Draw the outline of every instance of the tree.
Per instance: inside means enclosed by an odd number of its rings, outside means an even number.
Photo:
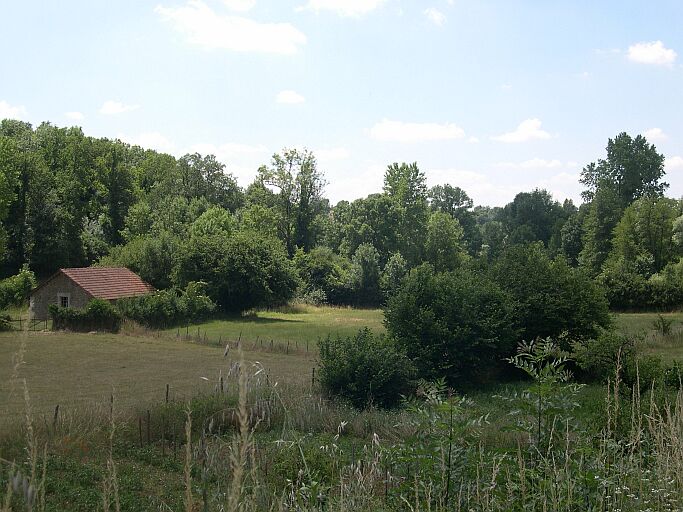
[[[398,230],[398,249],[411,265],[416,265],[422,258],[422,251],[424,247],[425,235],[428,212],[427,207],[427,192],[425,175],[418,167],[416,163],[408,164],[392,163],[386,170],[384,180],[384,191],[393,201],[397,209],[399,217]]]
[[[637,199],[645,195],[662,195],[669,185],[661,181],[665,173],[664,168],[664,156],[658,153],[655,146],[648,143],[645,137],[639,135],[633,138],[623,131],[613,139],[608,140],[607,149],[607,158],[588,165],[582,170],[580,182],[588,188],[583,194],[585,199],[592,200],[597,190],[601,188],[609,188],[614,191],[619,202],[620,208],[624,208]]]
[[[379,255],[374,247],[369,244],[361,244],[356,250],[353,256],[350,276],[351,286],[355,296],[355,303],[362,306],[377,306],[381,303],[380,286],[380,276]]]
[[[403,279],[408,273],[407,263],[400,253],[394,253],[389,258],[382,271],[380,278],[380,288],[385,301],[395,293],[400,287]]]
[[[401,220],[401,213],[394,200],[386,194],[372,194],[364,198],[356,200],[351,203],[342,202],[335,207],[332,212],[332,224],[328,229],[328,235],[332,244],[335,240],[339,240],[337,247],[340,253],[351,257],[361,244],[370,244],[378,251],[381,265],[385,263],[391,253],[397,251],[399,246],[399,227]]]
[[[434,212],[429,218],[427,229],[427,234],[425,248],[425,260],[433,265],[437,272],[453,270],[461,265],[467,255],[463,246],[463,230],[457,219],[445,213],[439,212]]]
[[[323,291],[328,301],[333,304],[349,304],[351,300],[350,280],[351,262],[342,256],[336,254],[329,248],[319,245],[306,254],[302,249],[298,249],[294,257],[293,261],[301,280],[304,292],[308,293],[318,290]]]
[[[243,195],[232,175],[225,172],[225,166],[217,160],[214,155],[203,156],[197,153],[184,155],[177,162],[177,173],[180,193],[188,200],[199,197],[203,197],[212,204],[218,205],[232,212],[236,211],[243,204]]]
[[[0,136],[0,223],[4,222],[9,213],[9,208],[16,198],[16,189],[20,172],[19,168],[20,164],[17,146],[13,140],[7,137]],[[4,226],[0,224],[0,261],[4,260],[5,256],[6,242],[6,238],[7,234]]]
[[[446,184],[433,186],[428,192],[429,203],[432,211],[437,211],[449,214],[453,218],[457,219],[463,230],[463,236],[469,250],[470,254],[474,255],[480,249],[481,243],[481,237],[476,225],[476,221],[472,211],[473,205],[473,201],[463,189]]]
[[[427,379],[446,378],[450,384],[461,388],[470,385],[500,367],[501,359],[512,355],[518,338],[514,318],[514,310],[510,297],[486,276],[463,270],[436,274],[430,264],[424,264],[412,270],[404,280],[400,288],[388,301],[385,311],[385,324],[388,332],[398,346],[414,363],[421,377]]]
[[[285,149],[282,153],[273,155],[271,167],[262,166],[258,171],[259,175],[259,181],[264,185],[275,187],[278,191],[276,205],[280,218],[279,234],[284,243],[289,255],[293,256],[297,246],[307,251],[313,247],[315,241],[312,226],[315,217],[325,206],[322,193],[325,184],[322,173],[318,170],[316,160],[313,154],[307,150]]]
[[[547,190],[536,189],[530,193],[524,192],[517,194],[512,202],[506,205],[502,212],[501,219],[506,231],[510,238],[511,243],[526,243],[541,240],[547,248],[554,234],[559,234],[562,225],[568,216],[561,204],[553,200],[551,195]]]
[[[588,208],[583,225],[583,236],[582,243],[583,247],[578,257],[579,265],[592,276],[597,276],[600,272],[604,263],[607,259],[612,248],[612,234],[622,214],[622,210],[619,205],[619,199],[616,192],[613,188],[606,187],[597,190]]]

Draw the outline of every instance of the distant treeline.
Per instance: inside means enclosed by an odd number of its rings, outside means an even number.
[[[438,272],[491,264],[512,247],[533,243],[540,244],[551,258],[562,258],[602,284],[613,308],[671,308],[683,303],[683,203],[664,197],[664,157],[641,136],[633,138],[623,132],[608,142],[606,157],[583,167],[584,203],[578,207],[569,200],[559,203],[545,190],[522,191],[505,207],[476,206],[464,190],[451,183],[429,188],[417,164],[393,163],[386,168],[383,191],[351,202],[341,201],[334,206],[324,197],[325,178],[311,151],[286,149],[256,171],[256,178],[245,190],[213,155],[188,154],[180,158],[113,140],[87,137],[80,128],[59,128],[45,122],[35,129],[28,123],[6,119],[0,123],[0,246],[3,276],[16,275],[25,263],[41,278],[60,268],[95,264],[126,265],[158,288],[184,288],[191,282],[205,282],[208,295],[226,312],[284,303],[296,296],[302,301],[371,306],[381,305],[409,270],[427,261]]]

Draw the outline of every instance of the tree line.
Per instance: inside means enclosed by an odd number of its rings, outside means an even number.
[[[505,207],[476,206],[468,194],[454,183],[427,187],[425,176],[416,163],[393,163],[386,168],[382,191],[356,200],[331,204],[324,194],[326,181],[313,152],[286,148],[257,170],[255,180],[244,189],[213,155],[188,154],[178,158],[111,139],[87,137],[79,127],[61,128],[46,122],[35,128],[24,122],[6,119],[0,123],[0,247],[2,275],[16,275],[25,264],[41,278],[61,267],[96,265],[126,265],[159,289],[185,289],[191,282],[206,282],[206,293],[225,311],[238,311],[286,302],[296,296],[307,302],[376,306],[385,303],[409,270],[428,262],[435,272],[495,265],[519,246],[535,245],[552,260],[560,260],[602,285],[613,309],[672,308],[683,302],[683,202],[665,197],[664,158],[644,137],[622,133],[608,141],[606,156],[585,166],[580,177],[585,188],[583,205],[555,201],[547,190],[521,192]]]

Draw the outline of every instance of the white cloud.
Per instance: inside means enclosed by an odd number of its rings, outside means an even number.
[[[555,159],[551,160],[547,160],[539,158],[534,158],[519,163],[507,162],[503,162],[496,164],[497,167],[513,169],[552,169],[562,167],[562,161]]]
[[[665,169],[668,171],[683,170],[683,157],[679,156],[675,156],[671,157],[667,157],[665,161]]]
[[[504,90],[511,90],[513,88],[512,84],[508,83],[505,83],[501,85],[501,89]]]
[[[263,145],[254,145],[242,143],[230,142],[217,145],[209,143],[197,143],[183,150],[182,153],[199,153],[203,155],[207,155],[211,154],[215,155],[218,161],[226,165],[226,171],[232,174],[237,180],[240,185],[247,186],[253,181],[259,166],[265,163],[268,156],[268,148]]]
[[[155,11],[165,20],[171,22],[175,29],[184,34],[189,42],[207,49],[221,49],[240,52],[250,52],[284,54],[293,54],[297,52],[300,46],[306,43],[307,39],[303,33],[289,23],[261,23],[241,16],[228,16],[217,14],[201,0],[189,0],[185,6],[179,7],[170,7],[156,6]]]
[[[446,16],[440,11],[433,7],[431,7],[424,10],[423,13],[432,23],[438,26],[443,26],[446,21]]]
[[[3,100],[0,100],[0,120],[5,119],[16,119],[18,120],[25,119],[27,115],[27,112],[24,106],[18,105],[11,105],[7,102]]]
[[[292,90],[284,90],[279,92],[276,96],[276,102],[283,104],[300,104],[305,102],[305,98],[300,94]]]
[[[219,160],[226,164],[231,158],[258,155],[262,155],[267,153],[267,148],[263,145],[253,145],[229,142],[220,145],[216,145],[207,143],[198,143],[190,147],[190,151],[200,153],[204,155],[211,154],[215,155]]]
[[[672,49],[666,48],[661,41],[653,41],[651,42],[642,42],[631,45],[628,49],[628,59],[636,63],[657,65],[672,66],[677,57],[677,53]]]
[[[65,116],[69,119],[77,121],[80,121],[84,120],[85,116],[80,112],[76,111],[70,111],[65,113]]]
[[[374,10],[383,4],[387,0],[308,0],[307,4],[297,10],[312,10],[316,12],[323,10],[333,11],[340,16],[349,17],[358,17],[368,13]]]
[[[138,109],[140,105],[130,105],[120,102],[112,100],[108,100],[103,103],[100,109],[100,114],[111,115],[120,114]]]
[[[515,143],[524,142],[532,140],[541,140],[551,138],[551,135],[547,132],[541,129],[542,122],[538,117],[521,122],[515,130],[501,135],[492,137],[493,140],[509,143]]]
[[[129,144],[139,146],[145,149],[152,149],[160,152],[169,153],[173,153],[174,149],[174,145],[164,136],[158,132],[143,132],[133,136],[122,134],[117,135],[119,139]]]
[[[344,160],[350,157],[350,152],[347,148],[341,147],[336,147],[334,148],[326,148],[314,150],[313,152],[316,157],[318,161],[325,163],[332,161]]]
[[[469,143],[472,144],[476,144],[480,142],[480,140],[478,137],[472,136],[467,139],[468,144]]]
[[[440,124],[434,123],[417,123],[394,121],[385,119],[380,122],[375,124],[369,131],[370,136],[374,139],[382,141],[390,141],[406,143],[430,141],[452,140],[461,138],[465,136],[464,130],[456,125],[451,123]]]
[[[358,168],[354,166],[353,170],[344,165],[338,165],[324,169],[328,183],[325,190],[326,195],[333,204],[341,200],[347,200],[352,201],[357,198],[364,197],[372,193],[380,192],[382,188],[386,164],[373,163],[366,163]]]
[[[468,170],[445,168],[447,169],[429,169],[425,171],[427,182],[429,186],[446,183],[459,186],[467,192],[473,199],[475,204],[479,204],[495,206],[501,206],[511,201],[519,190],[517,185],[504,185],[499,182],[494,182],[486,175],[482,173]]]
[[[229,9],[234,11],[245,12],[249,10],[255,6],[256,0],[223,0],[223,4]]]
[[[649,142],[658,141],[664,140],[668,138],[661,128],[656,128],[651,128],[641,133]]]

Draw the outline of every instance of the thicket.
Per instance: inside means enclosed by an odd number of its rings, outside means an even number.
[[[117,302],[116,306],[123,316],[150,328],[166,328],[206,320],[215,312],[216,305],[205,293],[206,283],[189,282],[184,290],[172,289],[161,290],[150,294],[131,298],[122,299]]]
[[[17,275],[4,279],[0,281],[0,311],[4,310],[10,307],[21,307],[27,304],[31,290],[36,286],[37,282],[34,273],[24,266]]]
[[[374,406],[386,408],[397,406],[405,396],[409,395],[414,389],[415,370],[411,362],[397,347],[392,341],[381,335],[374,334],[366,328],[359,331],[356,335],[347,337],[335,337],[329,336],[319,341],[319,383],[327,393],[342,399],[359,408]]]
[[[519,329],[515,317],[515,309],[512,297],[484,274],[463,269],[451,272],[435,272],[431,265],[423,264],[410,272],[404,279],[401,286],[389,300],[385,309],[385,322],[388,334],[415,365],[421,378],[431,380],[445,377],[450,384],[459,387],[475,383],[499,370],[503,359],[511,355],[519,338]]]
[[[52,330],[68,330],[76,332],[104,331],[117,333],[119,331],[122,323],[123,317],[117,308],[108,301],[99,299],[93,299],[83,309],[61,307],[55,304],[50,304],[48,308],[49,314],[52,319]]]
[[[644,137],[622,133],[608,140],[605,157],[583,167],[584,202],[579,208],[570,201],[558,202],[545,190],[522,191],[503,207],[476,206],[464,190],[446,183],[427,188],[425,176],[416,163],[392,163],[386,167],[382,192],[331,205],[324,195],[325,179],[312,152],[285,149],[259,168],[253,183],[243,190],[213,155],[188,154],[178,158],[115,141],[88,137],[79,128],[58,128],[46,122],[35,128],[20,121],[5,120],[0,123],[0,151],[2,155],[0,198],[0,242],[3,276],[15,275],[27,261],[40,278],[60,268],[98,263],[128,266],[157,288],[185,287],[188,281],[206,280],[209,295],[220,310],[233,311],[280,304],[296,295],[301,301],[373,307],[385,303],[406,271],[428,261],[438,272],[492,263],[513,247],[539,243],[552,262],[541,261],[548,287],[581,280],[561,267],[560,259],[602,285],[613,309],[673,309],[683,304],[683,202],[665,197],[664,158]],[[585,279],[586,291],[574,290],[576,305],[591,299],[591,280]],[[233,282],[255,275],[245,288],[220,279],[229,275]],[[520,310],[532,322],[534,305],[527,301]],[[568,325],[569,330],[592,331],[591,325]],[[600,297],[595,297],[598,310],[603,311]]]

